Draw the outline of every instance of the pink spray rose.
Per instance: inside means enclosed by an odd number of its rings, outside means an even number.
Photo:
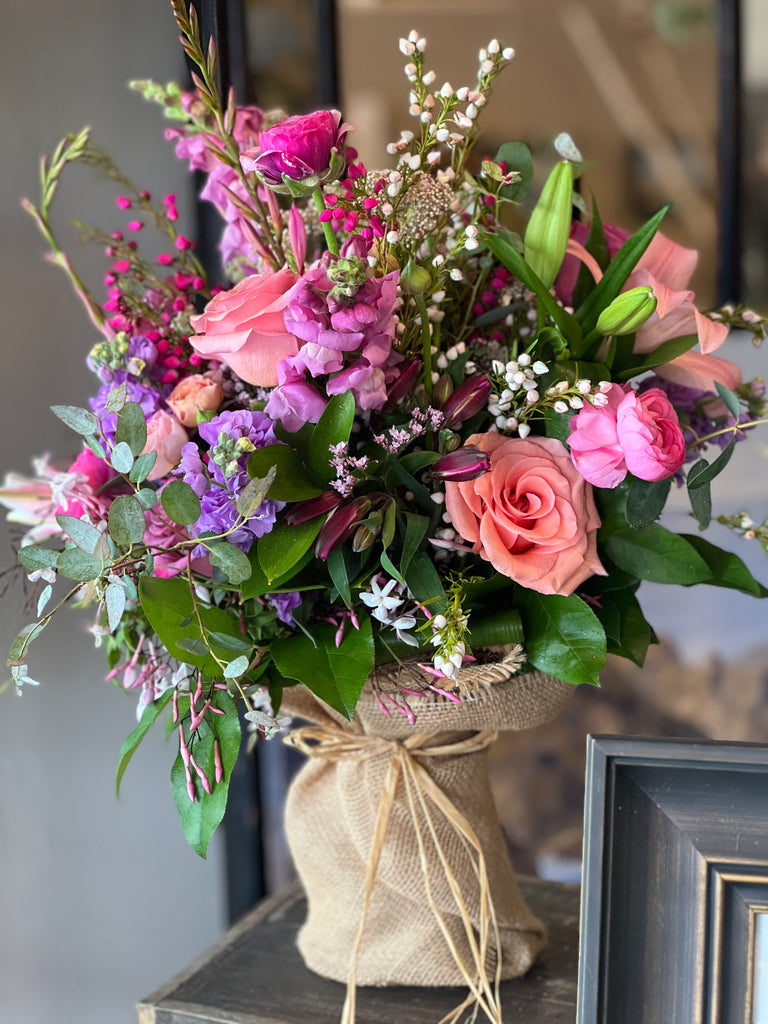
[[[107,509],[114,495],[106,496],[100,493],[101,488],[116,475],[111,466],[88,449],[84,449],[77,457],[67,471],[67,475],[74,480],[78,480],[65,503],[56,507],[54,515],[64,514],[81,519],[86,510],[98,516]]]
[[[446,506],[454,527],[482,558],[490,562],[496,570],[523,586],[543,594],[569,595],[592,574],[605,574],[596,553],[596,533],[600,523],[591,488],[573,466],[566,449],[559,440],[544,437],[506,438],[494,433],[471,435],[466,441],[491,457],[489,471],[473,480],[446,484]]]
[[[631,387],[612,384],[603,396],[604,404],[587,405],[571,419],[569,445],[574,466],[587,481],[595,486],[612,489],[622,482],[628,472],[643,480],[654,481],[669,478],[680,468],[685,458],[685,442],[676,412],[662,391],[654,388],[638,395]]]
[[[223,400],[220,372],[210,372],[205,374],[196,374],[185,377],[177,384],[166,401],[171,410],[184,427],[191,428],[196,427],[198,422],[198,412],[217,412]]]
[[[157,453],[157,459],[152,469],[148,475],[148,480],[156,480],[162,478],[177,466],[182,456],[182,449],[189,440],[188,433],[179,421],[174,415],[163,410],[157,410],[147,422],[147,441],[142,454],[153,451]]]
[[[208,359],[217,360],[227,365],[245,382],[264,387],[272,387],[278,384],[277,365],[281,360],[298,352],[298,341],[286,329],[282,314],[288,302],[290,292],[298,278],[287,266],[276,272],[246,277],[229,291],[222,291],[209,302],[202,314],[192,317],[190,322],[196,334],[189,341],[198,353]]]
[[[283,185],[283,174],[296,183],[312,178],[322,180],[334,161],[334,155],[341,154],[345,137],[351,126],[342,122],[341,114],[337,111],[320,110],[306,115],[291,116],[259,134],[259,147],[243,152],[241,162],[246,172],[255,171],[269,187],[279,187]]]

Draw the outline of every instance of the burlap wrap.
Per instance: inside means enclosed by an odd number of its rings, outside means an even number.
[[[308,916],[297,941],[307,966],[319,974],[342,982],[350,980],[350,963],[354,959],[357,985],[457,986],[468,983],[449,945],[452,941],[463,963],[473,963],[473,953],[445,867],[446,860],[466,906],[465,914],[478,934],[489,929],[486,901],[481,900],[477,858],[466,838],[430,800],[430,814],[445,858],[439,857],[423,812],[417,811],[425,838],[419,846],[402,771],[392,773],[392,759],[415,759],[458,813],[471,827],[482,850],[501,949],[501,978],[514,978],[526,972],[546,942],[545,928],[523,905],[509,861],[487,777],[487,749],[498,730],[519,730],[538,726],[556,715],[572,692],[572,687],[538,673],[510,677],[504,662],[462,669],[462,682],[470,684],[474,696],[458,705],[444,700],[412,701],[418,717],[414,727],[396,711],[391,718],[382,713],[369,684],[362,694],[353,723],[347,722],[303,687],[286,689],[283,707],[292,714],[317,724],[319,745],[313,750],[299,739],[297,743],[311,755],[291,786],[286,807],[286,830],[294,861],[308,898]],[[384,784],[396,790],[367,908],[363,907],[365,883]],[[494,935],[484,951],[486,976],[491,979],[498,968]],[[442,934],[434,909],[438,908],[451,938]],[[356,937],[365,910],[365,927],[356,949]]]

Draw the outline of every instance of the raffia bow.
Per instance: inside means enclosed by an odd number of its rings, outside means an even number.
[[[462,739],[440,743],[434,734],[413,734],[401,741],[363,734],[335,724],[296,728],[285,741],[308,756],[332,761],[389,756],[388,768],[381,793],[364,883],[364,900],[361,918],[353,949],[347,982],[347,992],[340,1024],[354,1024],[356,1009],[356,965],[363,938],[368,911],[393,805],[401,780],[417,840],[427,900],[458,968],[469,989],[468,997],[438,1024],[456,1024],[465,1010],[474,1004],[494,1024],[502,1024],[500,996],[501,964],[501,944],[497,919],[491,896],[485,859],[480,842],[471,825],[436,784],[422,763],[422,759],[477,753],[491,745],[497,737],[497,731],[482,731]],[[452,828],[460,837],[473,865],[480,891],[480,928],[476,934],[458,883],[443,850],[429,803],[443,814]],[[457,906],[471,955],[471,964],[465,962],[433,897],[426,843],[430,839]],[[485,964],[495,942],[496,964],[493,984],[487,978]]]

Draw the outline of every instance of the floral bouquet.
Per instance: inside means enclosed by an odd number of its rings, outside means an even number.
[[[89,608],[115,686],[138,696],[138,723],[120,752],[117,783],[147,730],[164,715],[179,744],[171,782],[187,838],[201,856],[223,814],[244,718],[255,735],[279,732],[282,695],[301,682],[341,721],[353,719],[364,686],[379,715],[418,728],[423,707],[474,700],[465,670],[503,657],[508,672],[543,673],[564,684],[597,683],[608,652],[641,664],[654,635],[635,594],[641,581],[722,586],[766,596],[741,560],[701,537],[712,516],[710,486],[748,430],[765,420],[765,388],[713,353],[735,326],[763,339],[765,322],[743,307],[699,312],[687,287],[697,256],[662,235],[663,209],[633,236],[605,223],[575,187],[586,166],[569,136],[555,140],[557,158],[527,218],[520,207],[533,185],[532,157],[523,142],[507,142],[494,156],[480,154],[478,123],[497,76],[514,55],[494,40],[481,53],[476,85],[456,89],[425,68],[425,40],[414,32],[401,41],[413,126],[388,146],[391,169],[366,169],[349,142],[352,129],[335,110],[290,117],[221,101],[215,86],[215,49],[202,47],[195,12],[172,0],[185,51],[197,67],[193,93],[151,82],[134,84],[174,122],[165,134],[205,182],[201,196],[222,214],[221,252],[229,283],[210,287],[191,240],[178,232],[176,200],[136,190],[84,132],[64,139],[43,166],[41,204],[24,203],[80,295],[99,336],[86,360],[99,381],[89,409],[60,405],[52,412],[80,438],[80,451],[67,468],[39,460],[33,481],[10,474],[0,495],[13,521],[28,525],[18,556],[36,587],[36,616],[16,637],[7,660],[17,689],[28,683],[29,648],[61,606]],[[62,170],[77,160],[95,166],[116,182],[127,225],[110,233],[86,232],[107,248],[106,300],[92,298],[54,236],[48,216]],[[672,487],[686,487],[697,529],[680,536],[657,523]],[[768,532],[739,514],[724,519],[765,543]],[[139,244],[153,227],[163,238],[162,252],[150,258]]]

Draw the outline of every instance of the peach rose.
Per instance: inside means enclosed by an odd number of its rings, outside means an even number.
[[[153,451],[157,452],[157,459],[147,478],[152,481],[163,477],[176,467],[181,459],[183,446],[189,441],[189,435],[176,416],[163,410],[157,410],[147,422],[147,441],[141,455]]]
[[[278,383],[277,366],[285,357],[297,354],[299,345],[296,338],[286,330],[282,316],[291,290],[298,278],[289,268],[285,267],[276,272],[246,277],[230,290],[221,292],[211,299],[202,314],[192,317],[190,322],[196,334],[189,339],[196,351],[207,359],[216,360],[227,365],[245,382],[264,387],[274,387]]]
[[[223,399],[220,372],[211,372],[204,374],[196,374],[185,377],[177,384],[166,401],[171,410],[185,428],[195,428],[198,423],[198,413],[204,411],[218,411]]]
[[[490,470],[472,481],[446,484],[446,505],[454,527],[482,558],[490,562],[496,570],[523,586],[543,594],[569,595],[592,574],[606,575],[596,553],[596,532],[600,523],[590,486],[576,470],[564,445],[556,439],[539,437],[508,438],[492,433],[471,435],[466,441],[490,455]]]

